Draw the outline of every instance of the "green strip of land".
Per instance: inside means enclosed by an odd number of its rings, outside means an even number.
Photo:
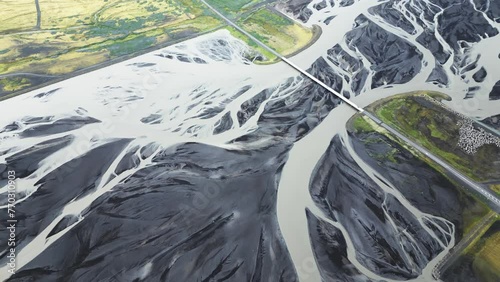
[[[480,147],[476,153],[467,153],[459,146],[460,126],[459,121],[465,119],[442,105],[436,100],[447,98],[442,94],[431,92],[417,92],[404,94],[381,100],[369,106],[368,109],[384,122],[424,147],[435,155],[441,158],[458,170],[477,182],[500,180],[500,148],[494,144],[486,144]]]
[[[105,66],[110,63],[133,56],[208,32],[225,27],[236,37],[244,41],[264,56],[256,58],[258,63],[271,63],[277,61],[275,56],[257,45],[248,38],[230,27],[198,0],[87,0],[79,1],[63,0],[51,1],[39,0],[40,12],[39,16],[34,0],[0,0],[0,69],[0,99],[24,90],[48,83],[57,79],[67,77],[75,73]],[[313,40],[313,31],[298,24],[272,9],[269,5],[276,1],[254,0],[239,0],[231,1],[209,0],[209,2],[244,28],[282,54],[288,55],[304,48]]]

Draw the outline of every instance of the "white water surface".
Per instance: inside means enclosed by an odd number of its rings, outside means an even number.
[[[258,129],[258,120],[268,101],[289,96],[305,82],[294,69],[281,62],[271,65],[256,65],[246,60],[242,54],[249,51],[247,46],[224,30],[220,30],[37,90],[0,102],[0,129],[14,122],[21,126],[19,130],[1,134],[0,163],[4,163],[8,157],[39,143],[70,134],[74,136],[73,143],[43,160],[39,169],[27,178],[18,180],[18,191],[28,197],[37,189],[35,183],[62,164],[116,138],[130,138],[134,140],[113,163],[99,183],[95,192],[80,200],[69,203],[52,223],[35,238],[22,247],[18,253],[18,269],[25,265],[72,228],[76,223],[48,240],[46,236],[59,220],[67,215],[78,215],[98,197],[140,169],[151,164],[151,159],[142,160],[137,168],[115,175],[114,169],[124,154],[136,146],[143,147],[153,142],[160,145],[159,150],[181,142],[198,142],[228,148],[239,149],[229,141]],[[423,55],[421,71],[413,80],[402,85],[388,85],[383,88],[371,89],[365,85],[360,95],[352,98],[353,102],[363,107],[379,99],[405,92],[424,89],[444,92],[453,98],[447,104],[459,112],[475,118],[483,118],[500,113],[500,101],[488,101],[489,90],[496,81],[494,75],[489,75],[474,99],[463,100],[466,90],[472,83],[471,74],[464,80],[449,71],[451,59],[444,65],[451,83],[447,88],[425,83],[436,62],[433,55],[414,40],[422,30],[417,25],[415,19],[407,17],[415,26],[417,34],[410,35],[367,12],[370,8],[382,3],[376,0],[359,1],[349,7],[329,6],[319,12],[311,7],[321,0],[314,0],[310,5],[313,14],[306,25],[318,24],[324,33],[313,45],[290,59],[306,70],[321,56],[326,58],[327,50],[336,44],[345,46],[344,35],[352,29],[354,19],[362,13],[383,28],[416,46]],[[314,205],[308,192],[308,186],[312,171],[334,135],[345,131],[345,122],[354,112],[343,104],[332,111],[326,119],[307,136],[295,144],[282,175],[278,197],[278,218],[283,235],[302,281],[320,281],[319,273],[313,262],[304,210],[306,206],[318,216],[322,214]],[[40,137],[20,138],[11,136],[33,126],[24,121],[28,117],[53,117],[47,124],[59,119],[81,116],[91,117],[102,121],[72,131]],[[489,74],[500,73],[499,66],[496,62],[500,36],[481,41],[471,47],[472,53],[481,55],[478,65],[484,66]],[[259,108],[256,114],[240,127],[236,115],[242,103],[268,88],[274,88],[274,93]],[[375,280],[381,280],[379,276],[365,269],[355,258],[352,244],[347,236],[349,257],[362,273]],[[231,129],[221,134],[213,133],[221,118],[228,112],[234,123]],[[192,63],[160,57],[164,54],[184,54]],[[209,119],[199,117],[205,112],[218,106],[224,109]],[[400,194],[396,197],[420,218],[424,216],[405,201]],[[343,48],[362,60],[369,67],[368,61],[361,53]],[[145,123],[140,120],[153,114],[159,123]],[[35,95],[56,89],[60,89],[49,96],[39,98]],[[223,48],[215,43],[223,39],[230,44]],[[322,22],[332,15],[337,16],[327,25]],[[193,58],[203,59],[207,64],[195,64]],[[428,270],[416,280],[429,279]],[[329,62],[330,66],[339,73],[346,72]],[[362,168],[370,175],[374,173],[367,165]],[[244,86],[250,86],[249,90],[236,95]],[[397,7],[403,10],[403,4],[412,0],[403,0]],[[343,231],[347,235],[341,224],[330,222]],[[8,187],[1,187],[0,192],[4,196]],[[455,242],[448,242],[445,250],[451,248]],[[7,273],[6,266],[0,266],[0,272]],[[287,79],[294,79],[294,84],[286,84]],[[425,22],[435,28],[436,22]],[[371,72],[366,85],[370,85]],[[492,22],[495,27],[500,28],[499,24]],[[448,45],[444,49],[453,52]],[[153,64],[142,67],[137,64]]]

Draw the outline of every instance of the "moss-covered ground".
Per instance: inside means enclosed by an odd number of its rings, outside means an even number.
[[[194,35],[222,27],[226,24],[207,10],[199,0],[83,0],[79,1],[61,0],[48,1],[39,0],[40,19],[37,15],[35,1],[0,0],[0,70],[0,74],[32,73],[46,75],[63,76],[79,70],[100,64],[125,55],[132,55],[156,46],[160,46]],[[21,78],[0,79],[0,94],[6,94],[32,86],[29,80],[23,82]]]
[[[496,193],[496,194],[500,195],[500,184],[491,184],[490,187],[490,189]]]
[[[447,270],[443,273],[441,277],[445,282],[452,281],[474,281],[495,282],[500,281],[500,222],[497,216],[497,220],[491,226],[487,226],[481,233],[459,256]]]
[[[466,153],[463,149],[458,146],[459,142],[460,130],[459,120],[464,119],[455,113],[437,103],[431,101],[425,97],[423,92],[423,94],[402,95],[383,100],[375,104],[370,109],[384,122],[424,147],[434,154],[447,162],[458,170],[477,182],[483,182],[500,179],[500,148],[494,144],[482,145],[477,152],[472,154]]]
[[[236,37],[244,41],[265,57],[255,63],[267,64],[277,62],[276,56],[256,44],[242,34],[230,27],[198,0],[82,0],[78,1],[62,0],[38,0],[41,14],[37,13],[35,1],[19,0],[0,0],[0,76],[7,74],[19,74],[19,77],[11,77],[0,80],[0,97],[30,87],[47,80],[22,78],[22,73],[29,73],[64,77],[77,71],[91,67],[105,66],[107,62],[140,53],[146,50],[159,47],[219,28],[226,28]],[[271,8],[273,1],[257,0],[236,0],[230,1],[208,0],[209,3],[269,46],[283,55],[290,55],[306,47],[319,32],[302,26]]]

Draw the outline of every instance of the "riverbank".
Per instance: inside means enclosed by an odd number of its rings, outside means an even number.
[[[477,182],[487,182],[500,180],[500,165],[498,161],[500,157],[500,142],[496,142],[498,138],[485,130],[478,124],[468,118],[449,109],[442,104],[441,100],[450,100],[447,95],[441,93],[422,91],[402,94],[383,99],[369,105],[366,109],[374,114],[384,122],[396,129],[451,165],[458,170]]]

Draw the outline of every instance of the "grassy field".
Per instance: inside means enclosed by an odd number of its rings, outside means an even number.
[[[480,276],[484,276],[484,281],[499,281],[500,277],[500,232],[497,232],[477,243],[477,247],[472,249],[474,251],[475,261],[474,265],[478,272]]]
[[[490,189],[499,195],[500,195],[500,184],[492,184],[491,186],[490,184]]]
[[[496,220],[493,224],[485,229],[480,236],[474,240],[472,244],[465,249],[454,263],[443,273],[442,277],[445,282],[452,281],[474,281],[495,282],[500,281],[500,221]]]
[[[26,72],[47,75],[65,75],[81,69],[99,64],[124,55],[130,55],[151,47],[159,45],[223,26],[223,22],[205,10],[201,2],[194,0],[84,0],[77,1],[63,0],[39,0],[41,14],[39,27],[37,27],[37,15],[34,0],[26,1],[0,0],[0,60],[0,75]],[[0,80],[0,95],[30,87],[34,82],[27,77],[8,77]]]
[[[8,97],[11,93],[48,82],[58,77],[63,77],[76,71],[99,65],[124,56],[130,56],[153,47],[164,46],[204,32],[226,27],[232,35],[244,41],[265,57],[255,62],[264,64],[277,62],[276,56],[262,48],[218,18],[198,0],[81,0],[77,1],[65,0],[38,0],[40,11],[38,16],[35,0],[0,0],[0,88],[0,97]],[[309,45],[317,33],[298,24],[268,7],[268,1],[260,0],[237,0],[233,1],[209,0],[217,9],[232,17],[238,24],[275,50],[284,55],[289,55]],[[51,76],[43,78],[27,75],[23,73]],[[17,76],[2,77],[3,74],[17,74]]]
[[[0,0],[0,34],[4,33],[8,31],[20,30],[24,30],[34,28],[36,25],[37,19],[36,8],[33,0]],[[2,50],[0,46],[0,51]]]
[[[225,0],[206,0],[207,2],[219,11],[223,13],[229,17],[233,17],[241,14],[250,10],[254,5],[261,3],[266,1],[264,0],[229,0],[231,1]]]
[[[410,152],[417,158],[422,160],[434,169],[439,172],[444,176],[452,183],[453,183],[463,199],[468,196],[473,197],[473,202],[463,211],[462,218],[464,224],[463,229],[463,235],[467,234],[490,210],[486,205],[479,200],[473,195],[469,195],[465,190],[461,189],[459,184],[454,180],[448,177],[444,169],[426,156],[408,145],[374,122],[363,115],[355,115],[348,124],[348,129],[353,130],[356,134],[377,132],[385,136]],[[394,148],[386,154],[374,155],[370,156],[382,162],[385,160],[388,160],[393,163],[398,163],[395,157],[398,152],[398,149]],[[366,142],[379,142],[383,140],[375,140],[367,137]]]
[[[435,103],[430,102],[421,94],[414,94],[410,95],[402,95],[383,100],[372,105],[368,108],[374,113],[383,121],[415,141],[472,179],[479,182],[500,179],[500,165],[497,160],[500,159],[500,148],[493,144],[485,145],[478,149],[477,153],[473,154],[468,154],[461,149],[458,145],[459,141],[459,131],[460,127],[457,123],[461,118],[451,111]]]
[[[282,55],[287,56],[306,46],[313,38],[313,31],[300,25],[289,19],[268,8],[261,8],[248,16],[239,20],[238,22],[241,27],[258,39]]]

